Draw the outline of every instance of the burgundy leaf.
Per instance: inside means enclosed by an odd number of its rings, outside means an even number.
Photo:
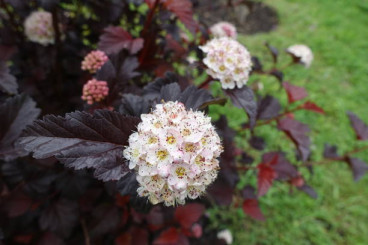
[[[310,152],[310,140],[308,136],[306,135],[310,130],[308,126],[307,125],[288,117],[286,117],[278,121],[278,129],[281,130],[287,134],[290,139],[291,137],[291,139],[297,147],[299,152],[302,159],[302,161],[306,161],[308,159]]]
[[[186,28],[194,34],[198,29],[198,25],[197,23],[193,18],[192,2],[189,0],[163,0],[162,2],[166,9],[175,14],[178,18],[185,26]]]
[[[247,199],[257,199],[257,196],[256,196],[254,187],[253,187],[249,185],[248,185],[244,187],[241,193],[242,193],[242,197],[246,200]]]
[[[170,50],[174,51],[175,57],[178,58],[182,57],[186,52],[186,49],[178,42],[173,38],[171,34],[167,34],[165,40],[166,40],[166,44],[165,49],[166,47],[169,51]]]
[[[64,237],[68,237],[74,227],[77,223],[79,214],[78,210],[78,206],[76,202],[70,201],[65,199],[61,199],[50,204],[48,208],[43,211],[39,220],[39,224],[42,230],[47,230],[55,232],[60,235]]]
[[[255,125],[257,109],[257,104],[255,100],[254,99],[254,95],[252,89],[244,85],[241,89],[237,88],[233,89],[228,89],[224,90],[226,94],[230,97],[233,104],[237,107],[245,110],[245,111],[248,115],[249,119],[249,123],[252,128]]]
[[[324,149],[323,156],[326,158],[338,158],[339,156],[339,154],[337,152],[337,146],[333,145],[326,144],[324,145]]]
[[[175,218],[180,224],[183,228],[189,229],[194,223],[198,221],[198,220],[203,214],[205,210],[205,208],[202,204],[196,203],[189,203],[189,204],[182,206],[177,207],[176,211],[175,212]]]
[[[368,170],[368,165],[363,161],[357,158],[349,157],[347,160],[347,162],[349,165],[353,173],[353,176],[355,181],[359,181],[364,175]]]
[[[3,63],[0,59],[0,90],[6,93],[11,94],[17,94],[18,89],[18,85],[14,76],[10,74],[9,69],[6,64],[4,61]]]
[[[122,234],[115,239],[115,245],[147,245],[149,244],[148,239],[149,235],[147,230],[143,228],[137,227],[133,227],[133,228],[129,230],[129,231]]]
[[[96,207],[93,212],[93,216],[94,222],[90,222],[94,225],[88,228],[92,237],[97,237],[102,235],[113,231],[116,230],[120,222],[120,216],[118,208],[116,206],[103,205]]]
[[[0,105],[0,159],[7,161],[9,161],[20,156],[23,156],[27,154],[16,142],[23,130],[37,118],[40,112],[35,103],[31,98],[23,94],[7,99],[4,103]]]
[[[136,125],[141,121],[137,118],[124,116],[119,113],[106,110],[96,110],[93,115],[85,112],[79,112],[69,113],[64,117],[49,115],[37,121],[26,130],[25,136],[21,138],[20,143],[29,151],[34,152],[33,156],[38,159],[48,158],[54,156],[62,163],[68,167],[72,167],[76,169],[91,168],[96,168],[95,176],[105,181],[112,180],[117,180],[124,176],[129,170],[123,158],[122,153],[129,137],[133,130],[136,130]]]
[[[153,244],[156,245],[174,245],[178,244],[179,239],[179,235],[180,235],[177,229],[173,227],[171,227],[164,231],[154,240]]]
[[[252,56],[251,58],[253,66],[252,64],[252,71],[263,71],[263,67],[261,62],[259,58],[255,56]]]
[[[258,189],[257,196],[259,197],[265,195],[270,187],[272,186],[273,180],[277,177],[277,173],[269,166],[263,163],[262,163],[257,166],[258,170]]]
[[[368,138],[368,127],[358,116],[351,112],[347,112],[347,114],[350,120],[352,126],[356,134],[358,140],[367,140]]]
[[[50,232],[46,232],[41,238],[38,244],[39,245],[51,245],[49,244],[56,245],[63,245],[65,244],[62,239],[55,235],[54,233]]]
[[[295,166],[290,163],[285,157],[283,153],[279,152],[267,152],[269,153],[265,153],[262,157],[262,162],[267,163],[276,160],[270,167],[277,173],[277,177],[275,178],[278,180],[288,180],[297,176],[298,176],[298,172]],[[274,157],[277,156],[277,158]]]
[[[11,217],[16,217],[22,215],[28,211],[32,204],[32,199],[26,195],[22,192],[19,191],[14,193],[7,199],[6,198],[6,202],[3,202],[3,208],[10,218]]]
[[[215,200],[218,205],[227,206],[228,206],[232,203],[233,193],[233,188],[224,177],[223,178],[220,171],[220,175],[217,178],[214,183],[210,185],[207,191]]]
[[[313,111],[317,113],[324,114],[325,114],[324,110],[318,106],[314,103],[310,101],[308,101],[306,102],[299,107],[306,110],[308,110]]]
[[[135,39],[131,36],[131,34],[126,31],[122,28],[117,26],[109,26],[104,29],[104,33],[100,37],[100,39],[98,44],[98,48],[108,54],[118,53],[123,49],[128,50],[131,54],[135,54],[141,50],[143,46],[143,39],[139,38]]]
[[[7,61],[12,57],[14,53],[18,51],[16,46],[0,45],[0,63]]]
[[[294,102],[302,99],[308,96],[308,94],[306,90],[302,87],[296,86],[291,84],[287,82],[283,82],[283,86],[287,93],[288,97],[289,103],[293,103]]]
[[[259,207],[258,200],[254,199],[247,199],[245,200],[244,200],[242,208],[243,208],[244,213],[248,215],[254,219],[262,221],[266,220],[265,219],[265,218],[261,211]]]
[[[279,113],[281,109],[281,106],[278,100],[275,98],[269,95],[267,95],[260,101],[258,105],[257,116],[258,119],[270,119],[276,117]]]

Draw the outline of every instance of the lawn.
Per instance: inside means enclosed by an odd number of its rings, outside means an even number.
[[[294,84],[306,87],[312,100],[325,109],[326,117],[307,112],[298,112],[296,118],[312,126],[312,140],[313,160],[320,160],[324,142],[329,142],[338,145],[339,151],[343,152],[357,145],[345,113],[349,110],[357,114],[368,124],[368,54],[368,30],[368,0],[264,0],[279,12],[280,26],[272,33],[242,36],[238,39],[254,54],[271,63],[271,58],[262,43],[266,41],[282,50],[292,44],[301,43],[310,46],[314,53],[315,59],[309,70],[301,66],[286,68],[284,78]],[[355,184],[345,163],[332,163],[327,165],[315,167],[315,174],[308,177],[308,182],[319,194],[317,201],[300,192],[289,194],[289,190],[285,184],[278,183],[269,193],[260,200],[262,209],[267,218],[266,222],[258,222],[244,216],[240,210],[231,210],[220,208],[212,210],[214,224],[232,231],[235,239],[234,244],[368,244],[368,175]],[[256,133],[267,138],[268,149],[278,149],[280,134],[266,127],[257,128]],[[244,116],[240,111],[212,107],[211,111],[214,116],[217,112],[229,114],[232,126],[236,127],[244,121]],[[264,85],[265,91],[285,101],[285,95],[277,91],[277,82],[272,78],[257,77]],[[290,144],[284,144],[280,147],[291,155],[294,149]],[[289,60],[288,55],[282,54],[281,62],[286,64]],[[368,162],[368,154],[361,153],[357,155]],[[238,138],[245,148],[249,146]],[[243,184],[254,179],[247,180],[245,175]],[[364,145],[363,141],[358,145]]]

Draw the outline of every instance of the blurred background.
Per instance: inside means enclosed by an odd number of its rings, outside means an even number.
[[[282,52],[288,46],[299,43],[308,45],[314,53],[314,62],[308,70],[301,66],[285,70],[285,80],[304,87],[308,90],[311,99],[326,110],[326,116],[314,116],[309,118],[310,113],[298,114],[298,118],[310,125],[313,133],[312,149],[315,153],[311,158],[319,161],[324,143],[328,142],[338,145],[340,152],[350,149],[356,142],[345,111],[351,111],[360,115],[364,121],[368,121],[368,68],[368,0],[264,0],[238,13],[227,13],[214,7],[208,16],[204,14],[204,19],[210,23],[219,16],[230,22],[238,22],[239,40],[255,55],[271,64],[272,57],[262,44],[267,42],[276,47]],[[265,222],[258,222],[244,216],[239,208],[229,212],[220,208],[213,210],[212,217],[215,226],[228,228],[233,232],[235,244],[367,244],[368,240],[368,187],[367,175],[355,184],[347,165],[343,163],[333,163],[315,168],[308,181],[318,193],[318,199],[314,200],[301,192],[289,193],[288,187],[279,183],[265,196],[261,198],[261,206],[267,219]],[[239,110],[219,107],[212,111],[226,113],[235,120],[230,123],[235,127],[243,122],[244,116],[239,114]],[[266,142],[273,142],[268,147],[277,148],[279,135],[263,126],[257,132],[266,138]],[[265,93],[269,89],[274,91],[275,78],[255,77],[250,83],[260,81],[264,86]],[[293,154],[289,146],[281,146],[286,152]],[[363,153],[356,155],[367,161],[368,155]],[[247,23],[240,27],[239,23]],[[230,228],[223,224],[231,224]]]

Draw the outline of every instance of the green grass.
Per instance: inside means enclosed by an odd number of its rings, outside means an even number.
[[[328,142],[339,145],[339,150],[343,152],[363,143],[357,143],[345,113],[348,109],[358,114],[364,121],[368,123],[368,30],[368,0],[265,0],[266,3],[274,7],[280,15],[280,26],[272,33],[242,36],[238,39],[246,45],[253,55],[257,55],[271,65],[271,58],[263,44],[266,40],[281,51],[293,44],[302,43],[310,46],[314,53],[315,59],[309,70],[301,66],[286,68],[284,77],[293,84],[306,87],[309,93],[309,98],[325,109],[326,117],[308,112],[300,112],[296,114],[297,119],[309,124],[313,132],[311,133],[313,154],[312,159],[320,160],[324,142]],[[245,216],[237,208],[232,210],[220,208],[211,211],[214,225],[232,230],[235,238],[234,244],[368,244],[368,175],[356,184],[352,179],[351,173],[345,163],[332,163],[328,165],[316,167],[314,176],[308,176],[308,182],[320,195],[316,201],[299,192],[290,194],[286,184],[278,183],[260,200],[262,209],[267,218],[267,222],[256,222]],[[260,127],[256,129],[256,134],[266,137],[269,149],[283,149],[292,157],[294,147],[286,142],[280,145],[281,134],[268,127]],[[215,106],[211,108],[211,114],[215,117],[217,113],[228,114],[231,126],[236,127],[244,121],[244,114],[238,109],[220,108]],[[277,81],[271,78],[257,77],[264,85],[265,91],[281,99],[283,104],[286,100],[285,94],[277,90]],[[281,64],[287,64],[289,57],[282,51]],[[361,153],[357,155],[368,162],[368,153]],[[239,137],[238,141],[248,150],[247,144]],[[255,182],[253,177],[242,182]]]

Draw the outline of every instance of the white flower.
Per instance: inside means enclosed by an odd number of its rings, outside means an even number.
[[[217,238],[219,239],[223,239],[228,245],[232,244],[233,240],[233,238],[232,234],[230,230],[226,229],[227,230],[223,230],[217,233]]]
[[[137,180],[140,186],[137,190],[139,196],[148,197],[151,203],[155,204],[163,202],[167,206],[172,206],[178,204],[184,204],[186,198],[195,199],[202,195],[208,185],[216,179],[219,167],[219,163],[217,159],[222,151],[221,141],[213,126],[209,117],[205,116],[203,112],[187,110],[183,104],[178,102],[169,102],[162,104],[158,104],[155,109],[151,113],[141,115],[142,122],[138,126],[138,132],[133,133],[129,139],[129,145],[124,151],[124,157],[129,160],[129,168],[134,169],[137,174]]]
[[[210,32],[217,38],[225,37],[229,37],[235,39],[237,38],[237,32],[236,27],[232,24],[228,22],[219,22],[210,27]]]
[[[41,10],[37,11],[35,11],[30,14],[26,19],[24,23],[25,34],[30,41],[38,43],[42,45],[46,46],[50,44],[54,44],[55,40],[55,34],[53,26],[52,15],[51,13]]]
[[[306,67],[310,67],[314,57],[313,56],[312,50],[307,46],[298,44],[299,45],[293,45],[289,47],[288,47],[286,51],[293,56],[293,58],[299,59],[297,60]]]
[[[252,68],[251,56],[247,49],[238,42],[228,37],[222,37],[213,39],[203,46],[200,46],[200,48],[205,54],[206,52],[206,56],[203,60],[203,62],[207,67],[207,73],[215,79],[219,79],[224,89],[233,89],[236,87],[240,88],[244,86],[247,82],[249,78],[249,74]]]

